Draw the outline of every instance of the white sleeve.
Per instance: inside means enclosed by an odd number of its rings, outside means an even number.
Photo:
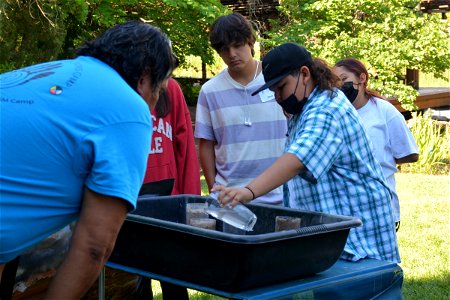
[[[410,130],[407,125],[405,120],[402,114],[390,103],[385,103],[390,106],[386,106],[386,119],[391,149],[394,156],[397,159],[407,156],[411,154],[418,153],[418,148],[414,138]]]

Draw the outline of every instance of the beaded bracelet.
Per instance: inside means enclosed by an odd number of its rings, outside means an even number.
[[[244,187],[249,190],[252,194],[253,198],[250,200],[254,200],[256,198],[255,194],[251,188],[247,186]]]

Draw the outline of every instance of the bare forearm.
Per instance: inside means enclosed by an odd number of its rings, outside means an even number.
[[[65,259],[59,268],[47,292],[46,299],[80,299],[92,285],[98,276],[102,268],[112,252],[118,233],[127,215],[127,206],[125,201],[119,198],[104,196],[85,189],[85,192],[81,214],[73,233],[69,251]]]
[[[254,192],[256,197],[263,195],[278,187],[286,182],[292,178],[305,168],[304,167],[300,160],[294,155],[289,153],[285,153],[284,155],[279,158],[267,169],[247,186]]]
[[[211,189],[214,185],[216,173],[215,157],[214,148],[214,142],[205,140],[200,140],[199,149],[199,154],[200,162],[206,182],[208,186],[208,189]]]
[[[220,193],[218,199],[220,203],[224,205],[228,203],[233,207],[239,203],[247,203],[256,197],[263,195],[286,182],[295,176],[305,168],[301,161],[294,155],[287,153],[282,156],[259,176],[247,185],[247,188],[227,187],[219,185],[215,186],[213,190]]]
[[[106,254],[96,253],[90,254],[86,252],[74,250],[68,253],[67,257],[59,268],[47,292],[46,299],[53,299],[57,300],[62,299],[80,299],[88,290],[93,284],[98,277],[103,266],[107,259]]]

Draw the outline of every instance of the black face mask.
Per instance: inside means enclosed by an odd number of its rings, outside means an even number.
[[[284,110],[286,112],[290,114],[300,114],[302,111],[305,104],[307,100],[307,97],[304,97],[302,101],[299,102],[295,94],[299,81],[300,75],[299,73],[296,86],[294,91],[291,95],[281,102],[279,104]],[[306,93],[306,88],[305,90],[305,95]]]
[[[308,97],[304,97],[302,101],[300,101],[300,103],[294,93],[287,98],[279,104],[284,110],[285,111],[290,114],[299,114],[301,113],[306,102]]]
[[[357,97],[359,92],[357,88],[356,90],[352,81],[346,81],[348,82],[344,82],[340,89],[345,95],[351,103],[353,103]]]

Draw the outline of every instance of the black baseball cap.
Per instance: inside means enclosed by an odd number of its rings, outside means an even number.
[[[312,57],[309,51],[308,51],[303,47],[295,43],[289,42],[278,46],[269,51],[262,60],[262,70],[264,78],[266,82],[265,84],[252,93],[252,96],[262,91],[277,83],[296,69],[309,63],[312,63]]]

